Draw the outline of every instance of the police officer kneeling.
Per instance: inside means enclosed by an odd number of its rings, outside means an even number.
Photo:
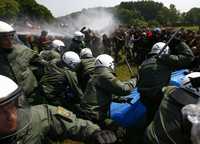
[[[188,118],[186,110],[191,104],[197,104],[199,100],[200,94],[200,72],[194,72],[185,76],[181,84],[180,88],[174,87],[175,86],[170,86],[163,88],[164,93],[164,97],[156,114],[153,121],[151,123],[148,127],[146,131],[146,133],[145,144],[192,144],[191,137],[191,124]],[[186,113],[186,117],[185,115],[184,113]],[[194,115],[191,116],[194,117]],[[195,121],[196,123],[196,118]],[[192,143],[195,144],[197,143]]]
[[[102,143],[100,144],[112,143],[116,141],[116,137],[112,132],[108,131],[103,131],[96,125],[89,121],[84,120],[76,118],[76,116],[71,112],[61,107],[56,107],[48,105],[40,105],[29,107],[25,102],[22,90],[14,81],[7,77],[0,75],[0,144],[11,144],[15,143],[20,144],[47,144],[53,141],[61,141],[64,139],[69,138],[81,140],[85,141],[89,140],[95,143]]]

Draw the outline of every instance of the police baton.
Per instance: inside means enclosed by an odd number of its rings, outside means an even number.
[[[131,77],[133,76],[133,72],[127,59],[127,57],[125,57],[125,61],[130,73]]]
[[[172,36],[170,38],[165,44],[164,46],[158,54],[157,57],[159,58],[160,57],[162,53],[166,48],[169,44],[175,37],[181,29],[180,27],[176,32],[174,32]]]
[[[131,77],[133,77],[133,72],[127,58],[127,51],[125,51],[125,62],[129,70]]]

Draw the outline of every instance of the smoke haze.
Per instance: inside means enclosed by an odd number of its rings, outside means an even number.
[[[110,33],[114,31],[115,28],[119,25],[119,21],[115,19],[115,18],[111,11],[107,10],[104,8],[92,8],[94,9],[82,10],[83,11],[77,13],[73,13],[70,15],[58,18],[56,22],[52,24],[46,24],[40,25],[39,22],[34,22],[34,24],[27,20],[22,21],[17,23],[15,27],[18,33],[23,33],[28,34],[30,33],[39,35],[42,29],[43,30],[47,30],[49,33],[49,35],[57,35],[62,36],[73,37],[74,32],[76,31],[80,31],[82,27],[86,27],[86,29],[90,29],[97,32],[101,35],[105,33],[109,35]]]

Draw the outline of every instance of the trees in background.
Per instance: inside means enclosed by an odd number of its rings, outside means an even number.
[[[50,22],[50,21],[54,19],[53,15],[51,13],[47,8],[43,6],[38,4],[35,0],[1,0],[0,3],[0,19],[8,21],[9,20],[11,21],[16,19],[19,18],[29,17],[31,20],[44,21]]]
[[[187,12],[183,13],[181,13],[177,10],[175,5],[171,4],[168,8],[163,5],[163,3],[157,2],[155,2],[151,0],[141,0],[143,1],[138,1],[122,2],[118,5],[112,8],[106,8],[104,9],[110,10],[111,9],[114,14],[122,24],[141,26],[155,26],[159,25],[166,26],[189,25],[200,25],[200,8],[193,8]],[[50,11],[45,7],[41,5],[40,5],[34,0],[0,0],[0,19],[5,20],[13,20],[27,17],[32,20],[36,20],[40,22],[50,22],[55,19],[54,18]],[[83,11],[71,14],[72,17],[75,16],[81,15],[81,13],[86,13],[87,9],[84,9]]]
[[[193,8],[187,12],[185,13],[181,13],[177,10],[175,5],[173,4],[170,5],[169,8],[165,7],[162,3],[156,2],[149,0],[142,0],[144,1],[128,2],[123,2],[119,5],[114,8],[116,16],[120,19],[122,23],[127,24],[131,24],[141,26],[141,24],[145,24],[157,26],[156,25],[170,26],[185,25],[200,25],[200,8]]]
[[[19,8],[19,4],[14,0],[1,0],[0,3],[0,18],[3,20],[8,20],[16,18],[16,17],[18,14],[20,10]]]
[[[34,0],[16,0],[19,4],[20,5],[20,9],[19,16],[23,16],[25,15],[32,19],[33,20],[45,21],[50,22],[54,18],[50,11],[45,7],[41,5],[40,5]]]
[[[190,25],[200,25],[200,8],[194,8],[190,9],[186,14],[185,12],[185,22]]]

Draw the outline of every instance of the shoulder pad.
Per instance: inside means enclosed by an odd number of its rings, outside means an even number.
[[[56,111],[55,115],[60,116],[70,122],[72,122],[75,115],[70,111],[60,106],[58,106],[56,110]]]

